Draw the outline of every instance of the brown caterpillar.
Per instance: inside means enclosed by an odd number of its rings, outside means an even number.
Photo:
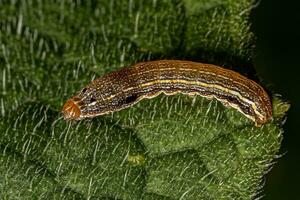
[[[172,60],[161,60],[157,61],[142,62],[119,70],[108,74],[95,80],[87,86],[80,92],[65,103],[62,110],[65,119],[73,119],[78,120],[89,117],[93,117],[113,112],[129,107],[145,98],[152,98],[162,93],[169,95],[173,95],[177,93],[181,93],[189,95],[199,95],[210,99],[215,98],[227,106],[230,106],[236,109],[254,122],[256,126],[260,126],[268,121],[272,118],[272,107],[269,96],[262,87],[255,82],[233,71],[210,64],[206,64],[188,61]]]

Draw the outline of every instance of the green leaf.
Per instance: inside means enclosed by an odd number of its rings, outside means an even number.
[[[186,59],[217,64],[228,67],[255,77],[251,61],[253,42],[253,36],[249,28],[248,17],[254,2],[250,0],[230,0],[224,1],[212,0],[198,1],[194,0],[152,1],[123,0],[83,1],[49,1],[29,0],[0,2],[0,89],[0,199],[202,199],[251,199],[260,196],[263,175],[269,170],[279,149],[282,138],[282,124],[289,106],[275,95],[273,99],[274,120],[260,128],[255,127],[252,122],[236,110],[225,107],[215,100],[208,100],[201,97],[191,97],[183,95],[167,96],[162,95],[150,100],[144,100],[131,108],[89,120],[83,120],[79,122],[67,122],[62,119],[60,109],[64,102],[96,77],[139,61],[162,59]]]

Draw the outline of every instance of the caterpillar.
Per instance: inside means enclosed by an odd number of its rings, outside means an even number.
[[[210,99],[215,98],[226,106],[234,108],[253,121],[257,127],[269,121],[272,117],[272,105],[269,97],[265,90],[257,83],[234,71],[214,65],[189,61],[175,60],[158,60],[138,63],[130,67],[126,67],[103,76],[95,80],[81,90],[78,94],[67,101],[62,108],[64,119],[79,120],[85,118],[89,118],[117,111],[131,106],[143,99],[147,99],[155,97],[162,93],[169,95],[180,93],[188,95],[198,95]]]

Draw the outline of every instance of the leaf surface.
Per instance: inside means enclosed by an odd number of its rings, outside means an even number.
[[[262,177],[270,167],[279,149],[282,138],[281,125],[289,105],[274,97],[274,120],[260,128],[254,127],[252,122],[233,109],[227,108],[215,100],[208,100],[201,97],[191,97],[183,95],[167,96],[162,95],[150,100],[144,100],[130,108],[108,115],[78,122],[69,123],[62,120],[60,110],[63,103],[96,77],[140,61],[160,59],[185,59],[211,63],[234,69],[255,78],[251,62],[253,37],[249,29],[248,19],[253,1],[245,0],[240,1],[234,0],[223,1],[211,0],[200,1],[192,0],[156,1],[114,0],[92,1],[18,1],[0,2],[0,67],[1,86],[0,103],[0,198],[5,199],[165,199],[251,199],[258,196],[262,185]]]

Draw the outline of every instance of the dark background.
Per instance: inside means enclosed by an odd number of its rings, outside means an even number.
[[[251,17],[252,23],[252,29],[257,37],[255,57],[254,62],[259,76],[263,81],[264,85],[269,86],[273,92],[280,93],[284,99],[290,101],[291,107],[288,113],[288,117],[284,127],[284,137],[280,153],[282,157],[278,159],[272,169],[266,177],[266,181],[263,193],[264,195],[264,200],[291,199],[299,199],[300,185],[300,156],[299,152],[300,140],[300,134],[296,125],[300,126],[300,73],[300,30],[300,8],[296,1],[268,0],[262,0],[257,8],[253,9]]]

